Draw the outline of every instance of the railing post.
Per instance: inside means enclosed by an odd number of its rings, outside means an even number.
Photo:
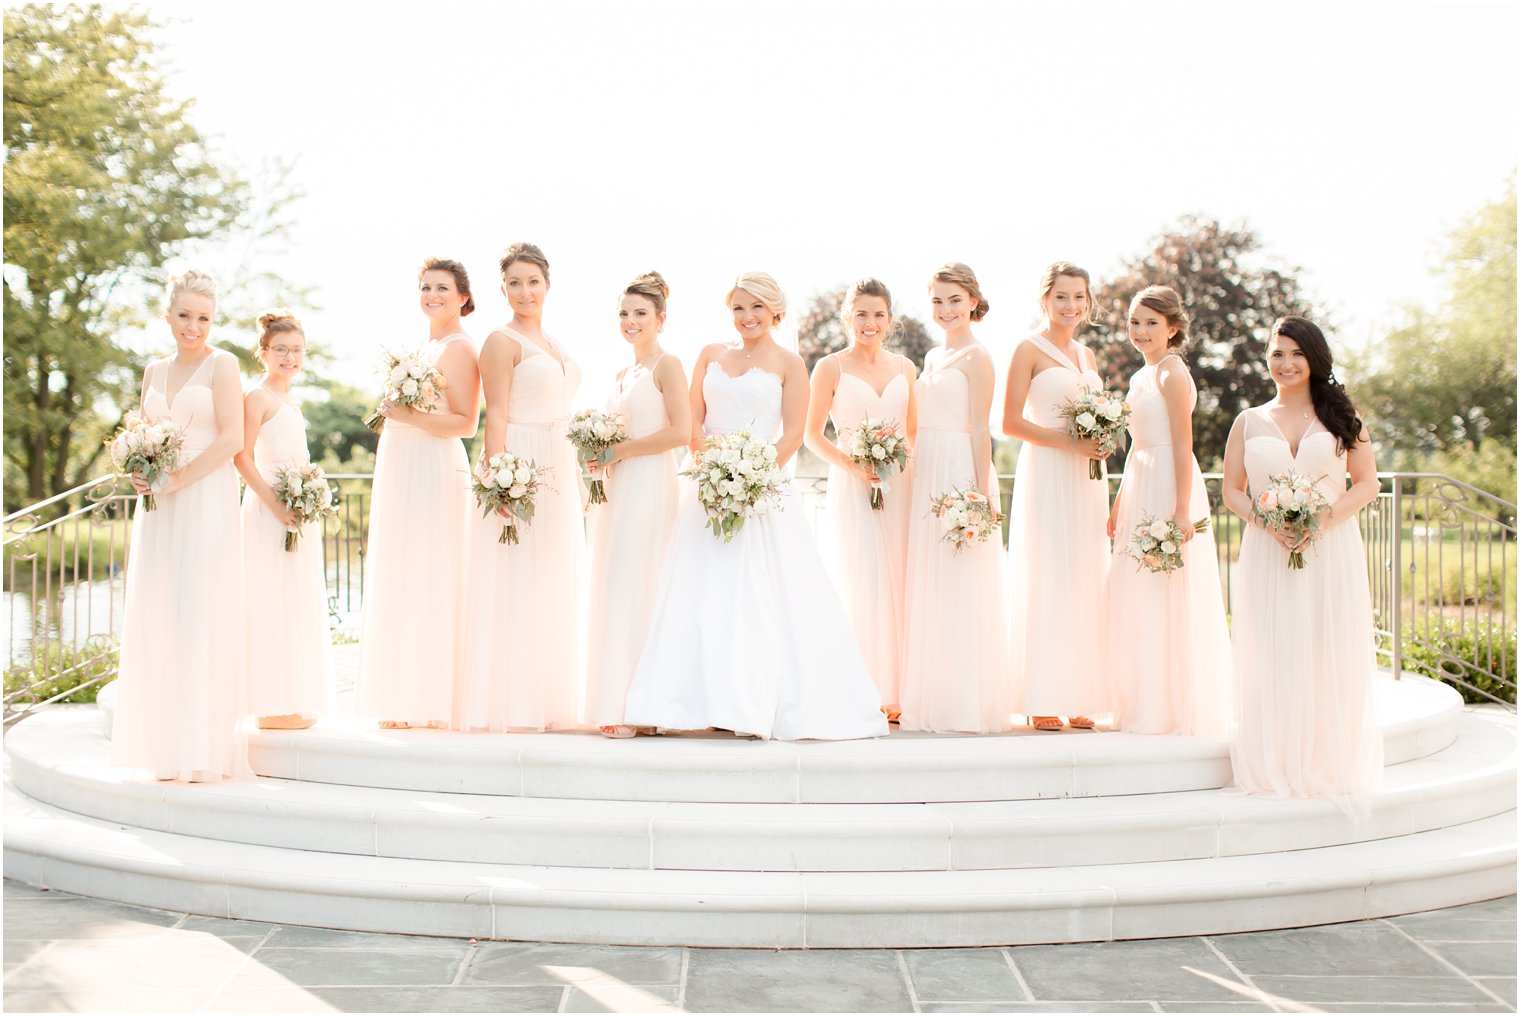
[[[1395,681],[1401,680],[1403,615],[1402,600],[1402,477],[1396,473],[1392,479],[1392,577],[1391,662],[1391,670]]]

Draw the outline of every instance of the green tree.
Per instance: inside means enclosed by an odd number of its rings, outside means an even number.
[[[1437,308],[1409,307],[1405,322],[1356,364],[1366,381],[1353,393],[1372,418],[1380,445],[1427,454],[1441,452],[1454,463],[1471,463],[1477,477],[1477,456],[1457,454],[1462,446],[1476,454],[1492,439],[1507,449],[1511,465],[1516,446],[1516,260],[1516,187],[1512,177],[1502,198],[1483,207],[1450,233],[1448,249],[1436,269],[1446,284],[1448,296]],[[1513,498],[1513,483],[1495,493]]]
[[[102,403],[131,404],[140,364],[111,338],[124,321],[124,302],[144,296],[167,262],[187,245],[231,228],[248,207],[247,186],[213,161],[205,140],[187,118],[188,103],[174,100],[154,66],[153,21],[132,8],[33,5],[6,11],[4,22],[4,299],[5,495],[8,505],[47,497],[84,481],[99,461],[101,441],[111,423],[96,411]]]
[[[798,326],[798,345],[809,372],[823,356],[846,347],[849,340],[840,316],[847,290],[846,286],[814,296]],[[907,356],[918,368],[922,368],[925,355],[934,344],[922,322],[910,315],[895,315],[892,333],[885,345],[888,350]]]
[[[314,386],[326,391],[326,399],[309,399],[303,402],[302,410],[307,422],[310,450],[313,460],[329,471],[364,472],[372,470],[379,437],[361,422],[375,407],[375,395],[334,381],[315,381]]]
[[[1324,326],[1298,285],[1296,268],[1276,266],[1263,256],[1259,237],[1244,224],[1228,227],[1213,219],[1188,215],[1158,235],[1145,253],[1126,262],[1119,274],[1095,287],[1096,323],[1078,339],[1093,345],[1106,384],[1124,391],[1131,374],[1144,364],[1127,339],[1127,312],[1132,297],[1147,285],[1162,284],[1175,288],[1192,316],[1192,343],[1186,355],[1200,397],[1194,421],[1195,452],[1205,470],[1222,461],[1225,442],[1234,419],[1242,409],[1269,400],[1275,391],[1266,367],[1266,341],[1273,320],[1288,313],[1309,316]]]

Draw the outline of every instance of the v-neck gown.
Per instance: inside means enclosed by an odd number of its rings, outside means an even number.
[[[1361,534],[1356,520],[1347,520],[1326,531],[1304,551],[1305,568],[1288,567],[1288,551],[1255,525],[1246,527],[1232,589],[1236,723],[1231,755],[1236,786],[1246,791],[1282,797],[1328,797],[1350,816],[1364,815],[1381,780],[1383,752],[1370,683],[1375,664],[1369,584]],[[1257,406],[1242,413],[1246,478],[1251,492],[1264,490],[1272,476],[1293,470],[1310,477],[1332,503],[1346,493],[1346,455],[1337,449],[1335,437],[1316,419],[1301,439],[1296,456],[1265,408]]]
[[[1018,711],[1028,716],[1092,716],[1113,711],[1113,685],[1102,664],[1106,614],[1103,592],[1111,555],[1106,530],[1109,503],[1107,479],[1090,479],[1088,459],[1068,449],[1024,443],[1019,452],[1010,514],[1008,552],[1012,626],[1011,635],[1013,680],[1019,695]],[[1094,367],[1080,369],[1043,335],[1025,338],[1058,363],[1039,372],[1030,382],[1023,418],[1042,427],[1065,430],[1059,407],[1086,388],[1103,386]]]
[[[835,466],[830,467],[826,492],[826,524],[819,536],[828,566],[846,610],[859,647],[884,705],[898,707],[901,644],[904,622],[904,574],[911,479],[911,472],[889,474],[881,510],[870,508],[871,486],[852,473]],[[895,374],[879,395],[865,379],[841,371],[830,414],[842,446],[866,418],[895,421],[905,428],[910,387],[906,374]]]
[[[499,543],[503,518],[472,508],[469,530],[469,579],[464,611],[461,727],[466,730],[525,731],[572,728],[580,725],[581,598],[584,537],[579,463],[566,434],[572,400],[581,380],[580,368],[567,355],[562,362],[526,337],[503,326],[521,345],[521,359],[514,371],[508,398],[507,450],[550,470],[540,485],[531,524],[520,526],[519,544]],[[485,449],[485,455],[499,454],[501,449]]]
[[[134,511],[128,561],[117,699],[112,735],[114,764],[146,769],[158,777],[211,782],[247,772],[246,742],[240,730],[245,678],[243,578],[239,536],[238,480],[230,457],[209,475],[174,492],[156,494],[157,509],[144,511],[140,497]],[[215,360],[232,354],[215,349],[169,402],[166,387],[170,360],[159,361],[148,370],[152,379],[142,404],[143,418],[149,422],[171,419],[183,429],[186,464],[206,450],[218,435],[212,384]]]

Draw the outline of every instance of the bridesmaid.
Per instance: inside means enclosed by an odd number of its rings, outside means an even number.
[[[1192,415],[1197,403],[1197,390],[1180,353],[1187,341],[1189,317],[1174,289],[1153,285],[1139,292],[1130,305],[1128,324],[1130,341],[1146,362],[1131,378],[1128,391],[1130,444],[1121,487],[1110,512],[1108,533],[1115,540],[1108,580],[1107,669],[1116,687],[1116,725],[1122,730],[1150,734],[1223,734],[1227,725],[1227,666],[1229,642],[1212,531],[1194,532],[1193,523],[1210,515],[1207,491],[1192,449]],[[1142,516],[1175,522],[1184,535],[1181,570],[1170,574],[1149,573],[1128,556],[1127,549]]]
[[[964,264],[951,262],[934,273],[930,286],[934,320],[945,332],[945,344],[926,355],[924,372],[916,382],[917,448],[908,531],[900,726],[906,730],[993,732],[1009,728],[1010,695],[1006,679],[1007,625],[997,537],[955,553],[943,542],[944,528],[929,512],[929,501],[953,487],[975,487],[997,504],[1001,498],[992,462],[988,421],[995,379],[992,358],[970,330],[989,310],[973,271]]]
[[[301,324],[288,310],[276,309],[260,315],[257,356],[265,368],[264,379],[243,398],[244,445],[233,461],[247,486],[242,505],[242,545],[247,626],[248,707],[263,729],[305,729],[331,707],[332,681],[321,522],[308,523],[293,553],[284,550],[284,534],[295,525],[293,515],[275,496],[273,484],[281,467],[309,464],[306,422],[289,392],[306,359],[306,340]],[[277,640],[260,635],[271,630],[281,633]]]
[[[894,325],[890,294],[883,282],[867,278],[854,283],[845,302],[842,315],[850,343],[846,349],[824,357],[814,366],[804,442],[830,466],[826,496],[827,532],[820,542],[833,553],[826,556],[858,643],[889,720],[896,723],[900,716],[899,676],[904,614],[904,570],[910,497],[906,476],[891,476],[882,510],[870,508],[871,489],[879,478],[853,462],[842,448],[826,439],[823,425],[831,418],[841,446],[865,418],[897,421],[901,435],[911,441],[916,427],[915,368],[909,359],[882,348]]]
[[[658,339],[665,323],[669,288],[659,273],[651,270],[635,279],[624,290],[619,309],[620,332],[630,345],[634,362],[622,371],[608,408],[625,416],[628,438],[614,446],[606,480],[610,500],[592,509],[590,521],[591,563],[586,716],[606,737],[632,737],[637,729],[622,722],[629,684],[648,632],[657,582],[676,516],[678,494],[676,450],[687,444],[692,432],[686,376],[678,359],[663,350]]]
[[[1086,387],[1103,387],[1092,352],[1074,340],[1075,331],[1090,320],[1092,302],[1088,272],[1068,262],[1049,265],[1042,278],[1040,304],[1046,319],[1046,329],[1023,340],[1016,349],[1008,370],[1002,432],[1021,441],[1011,506],[1008,550],[1012,604],[1012,668],[1015,687],[1022,689],[1020,710],[1038,731],[1060,731],[1062,714],[1073,728],[1092,729],[1091,715],[1113,711],[1113,686],[1103,670],[1103,590],[1110,557],[1105,531],[1108,508],[1107,481],[1089,479],[1088,461],[1104,459],[1096,440],[1072,438],[1059,414],[1060,406]]]
[[[455,708],[464,570],[465,530],[471,505],[468,463],[463,441],[475,433],[478,418],[479,374],[472,343],[460,320],[475,309],[467,272],[458,261],[432,258],[419,271],[420,308],[428,319],[429,336],[422,348],[447,382],[430,412],[383,401],[379,410],[386,420],[377,451],[369,526],[356,705],[358,714],[381,717],[382,729],[450,725]]]
[[[550,471],[540,486],[533,518],[516,546],[498,543],[502,519],[472,515],[469,540],[471,568],[465,612],[462,730],[563,730],[580,724],[579,682],[581,677],[579,651],[583,530],[580,472],[574,449],[565,436],[572,399],[581,381],[581,371],[560,344],[544,331],[541,314],[549,291],[549,263],[541,249],[531,243],[516,243],[507,248],[499,262],[503,291],[514,313],[510,322],[491,332],[481,350],[481,371],[486,400],[485,429],[479,464],[506,449]]]
[[[158,779],[209,782],[247,773],[246,745],[239,730],[245,677],[242,570],[239,550],[238,485],[232,459],[242,446],[242,391],[236,357],[209,344],[217,303],[217,288],[211,276],[193,269],[168,280],[166,317],[177,353],[147,366],[139,409],[147,423],[170,420],[184,430],[183,464],[156,493],[157,509],[145,512],[140,499],[134,512],[126,585],[117,699],[112,732],[114,764],[150,770]],[[131,481],[139,496],[152,490],[136,473]]]
[[[1371,687],[1374,658],[1371,603],[1358,512],[1378,496],[1379,486],[1370,435],[1333,371],[1332,355],[1321,329],[1303,317],[1289,316],[1275,322],[1268,345],[1268,365],[1278,393],[1269,403],[1243,411],[1234,422],[1226,447],[1223,488],[1226,505],[1248,523],[1241,547],[1233,608],[1236,732],[1231,755],[1236,786],[1245,791],[1283,797],[1328,797],[1352,818],[1364,816],[1381,779],[1383,751]],[[1271,476],[1292,470],[1312,478],[1330,502],[1318,540],[1305,549],[1306,567],[1289,569],[1286,555],[1295,545],[1289,538],[1269,533],[1255,522],[1251,491],[1264,489]]]

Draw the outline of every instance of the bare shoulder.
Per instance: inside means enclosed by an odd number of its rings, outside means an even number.
[[[679,358],[673,354],[666,353],[659,359],[651,373],[657,385],[662,388],[667,383],[673,382],[684,385],[685,375],[684,367]]]

